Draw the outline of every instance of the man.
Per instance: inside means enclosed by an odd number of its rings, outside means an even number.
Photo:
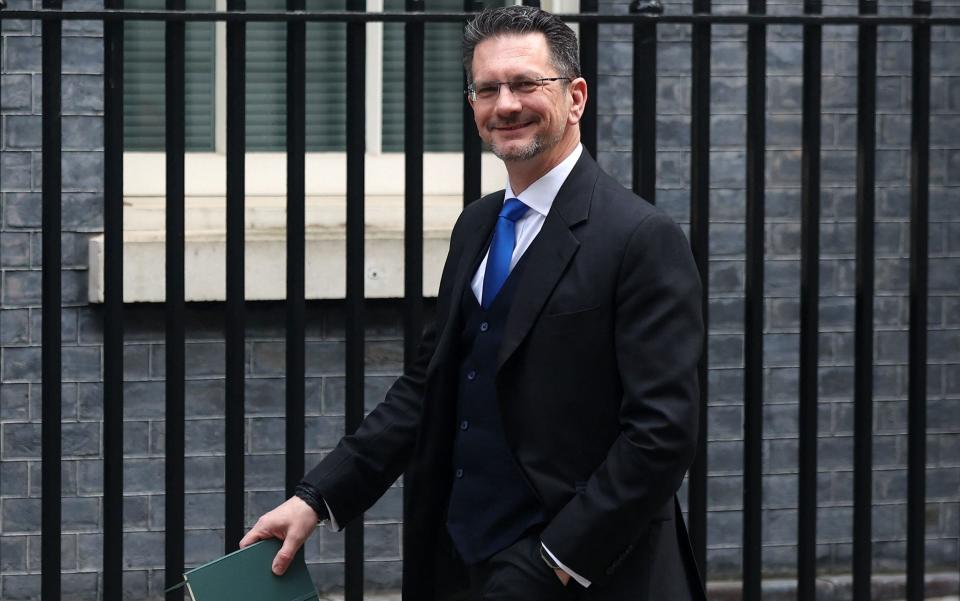
[[[270,537],[285,539],[273,569],[280,574],[319,520],[330,519],[336,528],[362,515],[406,468],[412,507],[405,524],[404,600],[452,599],[545,600],[574,598],[600,601],[704,599],[675,495],[696,448],[696,367],[701,351],[700,285],[687,241],[675,223],[604,174],[580,145],[579,123],[587,100],[587,84],[580,76],[575,34],[557,18],[536,8],[513,6],[481,13],[465,29],[464,62],[470,84],[467,94],[481,137],[504,162],[509,176],[505,191],[486,196],[466,208],[454,228],[439,290],[436,322],[427,328],[416,360],[352,436],[348,436],[304,478],[295,496],[261,518],[240,545]]]

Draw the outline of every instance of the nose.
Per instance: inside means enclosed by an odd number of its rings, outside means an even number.
[[[500,89],[496,101],[495,109],[499,113],[511,113],[520,111],[522,106],[517,95],[514,94],[508,85],[504,83],[500,85]]]

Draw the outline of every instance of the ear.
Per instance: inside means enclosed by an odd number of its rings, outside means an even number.
[[[581,76],[568,83],[568,92],[571,98],[571,104],[568,115],[568,125],[578,124],[582,117],[588,98],[588,94],[586,81]]]

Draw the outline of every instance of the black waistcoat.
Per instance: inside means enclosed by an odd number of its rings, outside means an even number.
[[[459,340],[460,356],[458,379],[457,429],[453,450],[453,479],[447,523],[449,535],[465,563],[472,564],[486,559],[519,539],[527,530],[546,521],[541,503],[524,476],[505,438],[495,384],[497,359],[508,314],[525,261],[521,260],[512,271],[489,309],[484,310],[477,301],[470,285],[465,286],[461,301],[462,329]]]

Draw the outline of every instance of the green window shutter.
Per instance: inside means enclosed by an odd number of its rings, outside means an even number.
[[[165,148],[165,27],[162,22],[126,21],[124,40],[124,143],[127,151],[159,151]],[[215,43],[214,23],[186,23],[185,32],[185,62],[186,92],[185,96],[186,150],[191,151],[209,151],[214,149],[215,123],[214,115]],[[165,0],[126,0],[125,9],[164,9]],[[187,0],[187,10],[213,10],[215,0]]]
[[[346,25],[335,23],[306,23],[306,149],[311,152],[330,151],[341,151],[345,149],[345,89]],[[285,151],[286,145],[286,23],[250,22],[247,27],[247,146],[249,151]],[[247,11],[284,11],[286,6],[286,0],[247,0]],[[344,0],[322,0],[307,3],[307,10],[344,11]]]
[[[462,148],[462,112],[465,99],[463,92],[462,43],[462,23],[427,23],[425,29],[425,81],[424,85],[425,107],[424,143],[426,152],[459,152]],[[404,25],[397,23],[385,23],[384,28],[383,53],[383,128],[382,147],[384,151],[403,151],[405,102],[404,81]],[[427,12],[457,12],[463,9],[463,0],[426,0]],[[386,11],[404,11],[405,0],[386,0],[384,6]],[[487,5],[503,4],[502,0]]]

